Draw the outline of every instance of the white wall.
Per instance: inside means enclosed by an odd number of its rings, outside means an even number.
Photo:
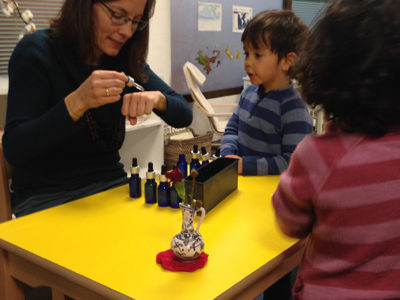
[[[156,0],[155,12],[153,17],[150,21],[150,38],[149,53],[147,61],[155,73],[163,79],[166,83],[171,84],[171,41],[170,6],[170,0]],[[194,130],[196,134],[203,134],[208,131],[212,131],[207,118],[197,107],[193,106],[194,117],[192,125],[190,127]],[[237,103],[239,99],[239,94],[230,96],[213,99],[211,102],[215,104],[224,103]]]
[[[150,41],[149,52],[147,61],[154,72],[163,79],[166,83],[171,84],[171,40],[170,17],[170,0],[156,0],[156,4],[154,16],[150,21]]]

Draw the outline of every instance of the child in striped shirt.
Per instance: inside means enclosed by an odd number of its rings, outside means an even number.
[[[329,5],[325,14],[315,26],[296,67],[302,74],[299,79],[306,102],[312,106],[321,104],[329,120],[326,134],[309,136],[300,143],[293,154],[288,170],[281,175],[278,187],[273,196],[273,202],[278,222],[283,232],[292,237],[301,238],[309,237],[293,291],[293,299],[354,299],[400,299],[400,98],[398,88],[400,72],[400,0],[336,0]]]
[[[290,71],[295,62],[300,45],[308,31],[307,26],[291,11],[285,10],[265,11],[258,14],[249,22],[244,31],[241,39],[244,47],[245,57],[244,68],[249,77],[252,84],[243,92],[236,108],[226,127],[221,144],[221,156],[239,159],[238,168],[239,174],[250,175],[279,174],[287,168],[292,153],[299,142],[308,134],[312,132],[312,120],[306,106],[291,83],[290,78]]]

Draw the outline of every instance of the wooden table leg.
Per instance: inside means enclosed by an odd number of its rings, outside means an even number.
[[[0,299],[9,300],[25,300],[23,286],[10,275],[10,270],[8,260],[8,253],[0,248]]]
[[[216,299],[221,300],[231,299],[240,300],[254,299],[258,295],[277,281],[297,266],[298,266],[301,261],[307,240],[307,238],[298,242],[290,248],[260,268],[225,292],[218,296]]]
[[[65,300],[65,297],[63,293],[58,290],[54,288],[52,288],[52,300]]]
[[[64,300],[64,295],[67,295],[77,300],[107,300],[111,299],[118,300],[132,300],[132,298],[104,286],[76,273],[44,259],[38,256],[0,239],[0,300],[25,300],[23,289],[21,282],[31,287],[39,287],[44,286],[52,288],[52,296],[54,300]]]

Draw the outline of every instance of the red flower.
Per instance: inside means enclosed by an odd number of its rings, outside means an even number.
[[[165,175],[168,179],[170,179],[173,183],[177,183],[182,181],[183,175],[180,169],[179,168],[175,168],[174,170],[166,172]]]

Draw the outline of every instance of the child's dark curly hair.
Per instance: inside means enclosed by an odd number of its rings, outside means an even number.
[[[312,30],[295,68],[305,101],[312,106],[322,105],[328,118],[343,130],[350,132],[360,132],[375,136],[382,136],[392,127],[400,125],[400,97],[399,93],[400,65],[400,0],[338,0],[330,3],[325,14],[316,24]]]

